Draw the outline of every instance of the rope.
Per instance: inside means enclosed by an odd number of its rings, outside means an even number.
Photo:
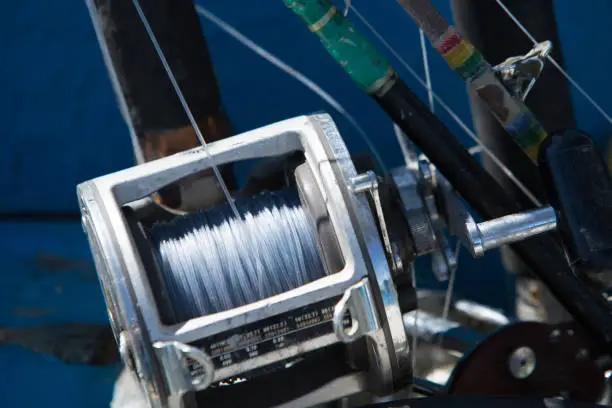
[[[252,198],[239,198],[234,202],[241,218],[236,217],[228,203],[206,210],[179,216],[171,221],[154,225],[149,231],[149,236],[176,319],[182,321],[239,307],[288,291],[323,277],[325,272],[314,236],[306,213],[301,206],[298,194],[293,190],[287,189],[276,192],[266,192]]]

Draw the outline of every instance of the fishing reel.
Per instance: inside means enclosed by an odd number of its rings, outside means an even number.
[[[404,235],[405,224],[390,225],[385,217],[377,179],[373,172],[359,174],[331,118],[325,114],[294,118],[188,151],[95,179],[77,186],[83,225],[88,236],[112,325],[124,362],[137,376],[151,406],[188,406],[199,401],[217,407],[232,405],[231,401],[249,394],[250,406],[309,406],[366,390],[381,395],[389,394],[411,383],[410,351],[401,316],[415,304],[400,303],[400,298],[412,299],[409,281],[405,278],[398,244],[389,237]],[[167,185],[211,166],[297,153],[301,160],[285,183],[297,191],[325,269],[324,276],[288,291],[234,308],[185,320],[178,319],[160,264],[159,252],[153,256],[151,228],[176,216],[164,210],[148,197]],[[249,247],[226,250],[248,251]],[[406,294],[400,297],[398,288]]]
[[[371,165],[350,155],[331,117],[322,113],[288,120],[89,181],[77,186],[83,225],[88,236],[113,329],[124,363],[135,374],[150,405],[154,407],[209,406],[238,406],[248,394],[250,407],[292,406],[309,407],[357,395],[389,396],[414,384],[408,334],[414,337],[440,338],[440,328],[456,328],[454,323],[415,315],[418,302],[409,270],[416,257],[431,254],[433,272],[440,282],[446,280],[457,263],[447,237],[454,234],[475,258],[483,255],[484,251],[556,229],[560,219],[551,206],[477,223],[454,190],[430,162],[408,149],[406,165],[378,176]],[[272,159],[273,165],[256,167],[242,193],[233,191],[235,209],[228,203],[193,214],[177,214],[157,204],[152,195],[176,181],[209,168],[254,159]],[[481,347],[495,350],[500,355],[529,341],[511,334],[523,330],[509,325],[508,335],[496,335]],[[462,384],[475,373],[463,364],[454,382]],[[270,265],[276,265],[270,281],[255,280],[259,273],[270,272]],[[548,329],[539,327],[540,337],[530,339],[538,348]],[[470,360],[470,368],[490,361],[487,352],[484,358]],[[464,352],[475,344],[454,339]],[[504,378],[506,367],[499,363],[497,378]],[[584,342],[569,345],[569,356]],[[276,285],[280,280],[295,280],[292,284]],[[549,162],[554,164],[554,150],[549,150]],[[501,389],[507,391],[508,379],[503,379]]]
[[[83,183],[78,188],[80,207],[116,339],[125,365],[136,377],[151,407],[214,406],[269,406],[311,407],[365,393],[395,399],[394,392],[419,389],[412,362],[417,353],[409,345],[409,335],[465,353],[441,393],[460,395],[568,396],[579,401],[596,401],[603,379],[594,358],[609,354],[612,343],[612,322],[609,305],[580,281],[576,272],[599,275],[612,268],[611,198],[612,182],[590,139],[579,132],[549,135],[522,103],[540,75],[552,43],[542,43],[523,56],[513,57],[493,67],[426,2],[401,2],[450,65],[463,78],[531,158],[537,159],[551,206],[526,212],[471,156],[348,20],[327,1],[285,2],[319,38],[357,84],[371,96],[440,170],[408,149],[406,165],[380,176],[350,156],[329,115],[296,118]],[[434,274],[440,282],[448,279],[458,262],[447,238],[452,235],[476,258],[493,248],[512,243],[518,255],[582,326],[516,322],[485,312],[495,332],[471,342],[453,335],[465,328],[449,319],[428,315],[426,300],[417,297],[411,275],[415,258],[430,254]],[[229,200],[194,213],[178,214],[151,198],[168,186],[189,185],[191,176],[212,168],[221,182],[218,167],[242,161],[274,157],[278,167],[260,174],[241,192],[221,187]],[[143,76],[124,67],[143,66],[144,54],[128,62],[118,34],[136,27],[117,8],[118,21],[103,18],[96,25],[103,47],[124,101],[138,117],[155,116],[158,111],[145,109],[152,94],[132,92]],[[190,120],[196,123],[181,89],[196,89],[174,81],[173,65],[181,64],[184,77],[202,78],[209,68],[189,67],[189,58],[179,55],[168,62],[156,33],[137,0],[134,7]],[[477,222],[454,191],[455,187],[487,222]],[[164,76],[156,88],[164,101],[168,93]],[[433,398],[392,405],[410,406],[438,402]],[[558,232],[527,242],[522,241],[551,230]],[[134,96],[138,104],[124,100],[126,94]],[[455,407],[460,399],[446,400]],[[486,399],[485,404],[505,402]]]

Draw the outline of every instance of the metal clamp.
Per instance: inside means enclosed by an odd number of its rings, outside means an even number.
[[[442,282],[447,280],[450,272],[456,265],[455,255],[451,249],[444,233],[444,223],[439,213],[434,190],[436,182],[433,171],[426,160],[418,160],[414,154],[414,159],[404,167],[393,169],[391,173],[400,198],[413,243],[414,256],[431,254],[432,270],[437,280]],[[410,151],[408,146],[406,151]]]
[[[419,256],[431,253],[432,271],[436,279],[441,282],[446,281],[457,263],[455,253],[451,249],[445,235],[443,222],[438,211],[435,195],[435,185],[436,181],[434,169],[426,158],[420,159],[408,137],[403,133],[399,127],[395,126],[394,129],[406,163],[405,167],[396,168],[392,172],[392,176],[398,190],[414,245],[414,255]]]
[[[545,66],[545,61],[552,50],[552,43],[549,41],[544,41],[534,46],[534,48],[524,55],[511,57],[492,68],[498,75],[509,90],[517,97],[524,100],[535,84]]]
[[[378,181],[376,175],[373,171],[368,171],[353,177],[350,181],[351,190],[356,193],[369,192],[372,198],[379,223],[384,247],[391,262],[391,266],[394,273],[398,273],[402,271],[403,267],[401,259],[397,253],[392,247],[384,215],[378,187]]]
[[[173,378],[167,380],[172,383],[170,387],[185,392],[193,389],[200,390],[206,389],[213,381],[215,377],[215,367],[211,358],[203,351],[198,348],[176,341],[158,341],[153,344],[153,347],[161,352],[166,360],[175,367],[180,369],[170,371]],[[197,368],[189,367],[188,360],[191,360],[197,364]],[[186,378],[186,373],[193,373],[197,370],[198,374],[193,374]]]
[[[421,195],[419,183],[416,172],[406,167],[400,167],[392,170],[391,174],[399,195],[402,205],[405,218],[408,220],[407,224],[410,232],[413,244],[414,256],[418,257],[433,252],[436,248],[436,241],[434,232],[429,220],[428,213],[426,209]]]
[[[357,284],[348,289],[343,296],[334,309],[333,322],[334,332],[340,340],[346,343],[350,343],[366,334],[376,330],[380,328],[380,321],[375,311],[372,295],[368,279],[366,278]],[[349,326],[345,328],[345,316],[350,315],[351,322]]]
[[[438,180],[438,175],[434,167],[427,161],[419,160],[419,171],[424,181],[423,198],[429,221],[433,231],[436,244],[436,250],[432,252],[431,257],[432,272],[439,282],[443,282],[448,280],[451,272],[457,265],[457,260],[454,251],[451,249],[444,231],[444,222],[438,209],[438,205],[436,201],[435,191]]]

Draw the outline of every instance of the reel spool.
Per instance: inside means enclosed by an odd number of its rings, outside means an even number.
[[[313,370],[309,376],[325,378],[327,385],[343,381],[352,387],[331,387],[325,394],[320,402],[341,398],[351,392],[370,391],[384,396],[411,382],[410,352],[402,320],[402,312],[394,280],[402,261],[393,257],[375,176],[359,174],[331,118],[324,114],[294,118],[214,143],[85,182],[78,186],[80,207],[113,328],[125,364],[136,373],[151,407],[184,406],[196,400],[222,406],[224,390],[256,386],[258,378],[281,381],[292,372],[297,373],[296,382],[308,383],[300,368]],[[174,217],[146,198],[167,185],[210,167],[211,160],[217,165],[252,159],[281,156],[300,151],[304,161],[295,167],[287,190],[236,201],[243,215],[239,221],[225,207]],[[273,289],[269,278],[263,292],[257,289],[252,273],[280,263],[286,283]],[[281,400],[267,402],[274,406],[304,395],[326,384],[306,384]],[[237,291],[235,284],[245,284],[241,295],[229,300],[236,292],[223,291],[221,285],[212,283],[214,276]],[[344,368],[332,371],[332,360],[339,356]],[[187,245],[200,247],[185,260]],[[303,253],[281,254],[278,248],[289,248]],[[293,260],[302,266],[291,267]]]

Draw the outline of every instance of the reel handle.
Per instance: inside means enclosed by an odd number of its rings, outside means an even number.
[[[596,272],[612,269],[612,178],[604,159],[590,136],[578,130],[570,129],[551,134],[541,145],[539,153],[540,170],[545,186],[547,198],[557,213],[560,233],[571,259],[585,271]]]

